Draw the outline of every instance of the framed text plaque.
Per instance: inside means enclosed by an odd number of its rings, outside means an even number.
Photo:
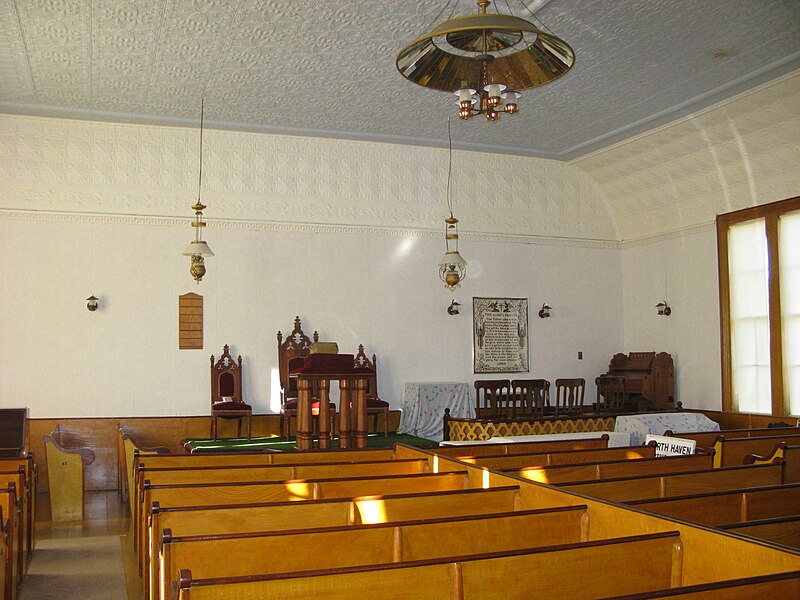
[[[529,371],[528,308],[528,298],[473,298],[473,317],[474,321],[473,338],[474,373],[508,373]]]

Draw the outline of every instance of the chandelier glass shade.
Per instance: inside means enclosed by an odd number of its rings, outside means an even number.
[[[206,272],[204,257],[214,255],[207,243],[202,238],[202,232],[206,224],[203,220],[203,215],[202,211],[207,207],[203,205],[200,199],[202,186],[202,149],[204,110],[204,100],[201,100],[200,140],[199,161],[199,179],[197,200],[191,209],[195,211],[195,219],[191,224],[195,231],[195,239],[191,242],[183,253],[183,256],[191,256],[190,273],[197,283],[199,284]]]
[[[457,230],[458,219],[452,216],[445,219],[446,225],[446,252],[438,265],[440,278],[444,283],[446,288],[452,291],[460,287],[461,283],[466,277],[466,272],[467,264],[458,251],[458,228]]]
[[[519,111],[520,91],[544,85],[564,75],[574,65],[575,55],[573,50],[566,42],[523,18],[508,14],[488,13],[489,0],[477,0],[482,13],[456,17],[443,22],[401,50],[396,59],[396,65],[399,72],[410,81],[427,88],[455,93],[459,117],[466,120],[477,114],[484,114],[488,121],[498,120],[501,112],[513,114]]]

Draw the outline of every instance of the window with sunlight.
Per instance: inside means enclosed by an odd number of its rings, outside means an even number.
[[[723,383],[723,410],[779,416],[800,416],[800,197],[749,208],[717,216],[719,262]]]

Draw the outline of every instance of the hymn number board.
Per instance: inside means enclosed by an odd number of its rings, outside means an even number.
[[[203,349],[203,296],[193,293],[189,293],[179,296],[179,349]]]

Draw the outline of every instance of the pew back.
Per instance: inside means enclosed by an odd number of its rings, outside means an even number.
[[[771,454],[779,443],[784,442],[788,445],[800,445],[800,435],[783,434],[774,436],[728,439],[723,436],[719,436],[714,446],[715,454],[715,466],[732,466],[744,464],[747,456],[752,454],[763,455]]]
[[[621,460],[634,460],[646,458],[655,458],[655,446],[636,446],[634,447],[619,447],[611,448],[524,454],[486,456],[471,458],[460,458],[464,462],[496,470],[519,469],[531,466],[540,466]]]
[[[794,548],[800,549],[800,515],[748,521],[740,523],[722,525],[721,528],[736,533],[764,540]]]
[[[461,445],[455,446],[441,446],[432,450],[437,454],[454,458],[519,454],[522,454],[608,448],[608,436],[603,436],[598,438],[580,439],[552,440],[536,442],[525,442],[500,444],[494,443]]]

